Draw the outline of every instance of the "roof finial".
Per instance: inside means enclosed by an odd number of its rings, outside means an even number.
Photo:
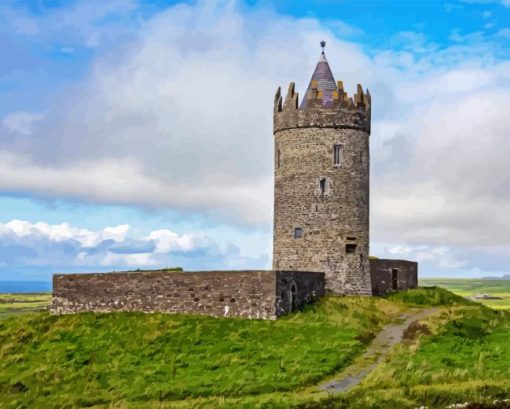
[[[326,42],[325,41],[321,41],[320,44],[320,45],[322,48],[322,54],[324,54],[324,49],[326,45]]]

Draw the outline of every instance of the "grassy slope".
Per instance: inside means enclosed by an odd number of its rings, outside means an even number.
[[[61,407],[74,407],[94,405],[98,408],[110,407],[107,402],[116,402],[114,408],[290,408],[414,408],[423,405],[434,408],[440,404],[499,398],[509,395],[510,331],[510,314],[494,311],[438,288],[427,288],[392,295],[387,298],[330,297],[298,314],[273,322],[160,315],[121,314],[51,317],[45,313],[32,314],[19,318],[0,321],[0,407]],[[378,328],[408,306],[432,306],[443,305],[441,316],[416,327],[406,343],[396,348],[390,359],[373,373],[356,389],[344,395],[324,399],[295,388],[311,383],[344,366],[365,347],[361,341],[367,341]]]
[[[145,401],[170,401],[189,397],[215,395],[235,396],[289,390],[312,383],[345,366],[364,349],[365,345],[379,328],[402,310],[402,305],[382,299],[357,297],[329,297],[299,313],[276,321],[257,321],[157,314],[123,313],[97,315],[91,313],[57,317],[44,313],[30,314],[20,317],[0,321],[0,403],[7,407],[29,406],[55,406],[57,402],[67,402],[73,407],[117,401],[134,402],[138,405]]]
[[[355,408],[369,407],[375,402],[385,401],[381,408],[418,407],[424,405],[430,408],[444,407],[448,404],[470,401],[479,402],[490,402],[496,399],[508,398],[510,393],[510,314],[505,311],[497,311],[481,306],[465,306],[445,309],[441,315],[422,324],[408,341],[398,346],[389,360],[369,375],[357,390],[353,391],[342,400],[350,401],[348,407]]]
[[[510,280],[493,280],[471,279],[420,279],[420,285],[424,285],[428,286],[433,285],[442,287],[464,297],[468,297],[477,294],[488,294],[504,298],[501,300],[476,300],[479,302],[492,308],[501,309],[510,309]]]

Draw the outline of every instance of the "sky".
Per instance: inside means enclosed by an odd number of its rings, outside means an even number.
[[[343,80],[350,94],[360,82],[372,94],[370,254],[383,258],[402,258],[418,261],[421,277],[462,277],[498,276],[510,273],[510,0],[380,1],[150,1],[146,0],[30,1],[2,1],[0,5],[0,280],[49,280],[53,272],[87,272],[180,266],[187,270],[271,268],[272,236],[273,164],[272,108],[275,90],[293,81],[302,96],[320,54],[319,41],[326,40],[326,54],[336,80]]]

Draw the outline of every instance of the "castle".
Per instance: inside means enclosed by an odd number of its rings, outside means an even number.
[[[305,96],[299,107],[298,95],[295,91],[294,83],[290,84],[283,104],[279,89],[276,94],[274,107],[275,165],[274,235],[273,269],[300,269],[325,272],[327,289],[338,294],[372,294],[368,259],[369,243],[369,148],[371,97],[359,86],[353,99],[348,96],[341,81],[336,84],[323,50]]]
[[[305,95],[301,102],[292,82],[284,99],[279,87],[275,96],[273,113],[275,149],[273,271],[173,272],[153,271],[95,274],[55,274],[53,278],[53,299],[50,312],[57,314],[91,311],[134,311],[203,314],[217,316],[274,319],[322,296],[327,292],[339,295],[378,295],[417,287],[417,263],[409,261],[369,259],[369,141],[371,122],[371,95],[358,84],[356,93],[350,98],[340,80],[336,83],[324,53],[325,42],[321,42],[322,52]]]

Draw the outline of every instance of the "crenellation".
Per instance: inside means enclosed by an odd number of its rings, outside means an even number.
[[[274,104],[274,114],[276,115],[277,113],[282,111],[282,104],[281,87],[278,87],[277,91],[275,95]]]
[[[315,127],[327,127],[364,130],[370,133],[371,98],[368,90],[364,92],[361,84],[357,84],[357,92],[351,98],[344,90],[342,81],[338,81],[337,88],[332,91],[332,99],[331,106],[323,106],[324,91],[317,88],[318,84],[316,80],[311,80],[310,90],[306,93],[307,109],[300,108],[298,94],[295,90],[295,82],[290,82],[283,107],[281,107],[282,99],[280,86],[277,90],[275,97],[274,120],[274,133],[285,129]]]
[[[291,82],[288,87],[288,91],[283,106],[283,110],[284,112],[297,110],[298,106],[298,93],[295,92],[295,83]]]

